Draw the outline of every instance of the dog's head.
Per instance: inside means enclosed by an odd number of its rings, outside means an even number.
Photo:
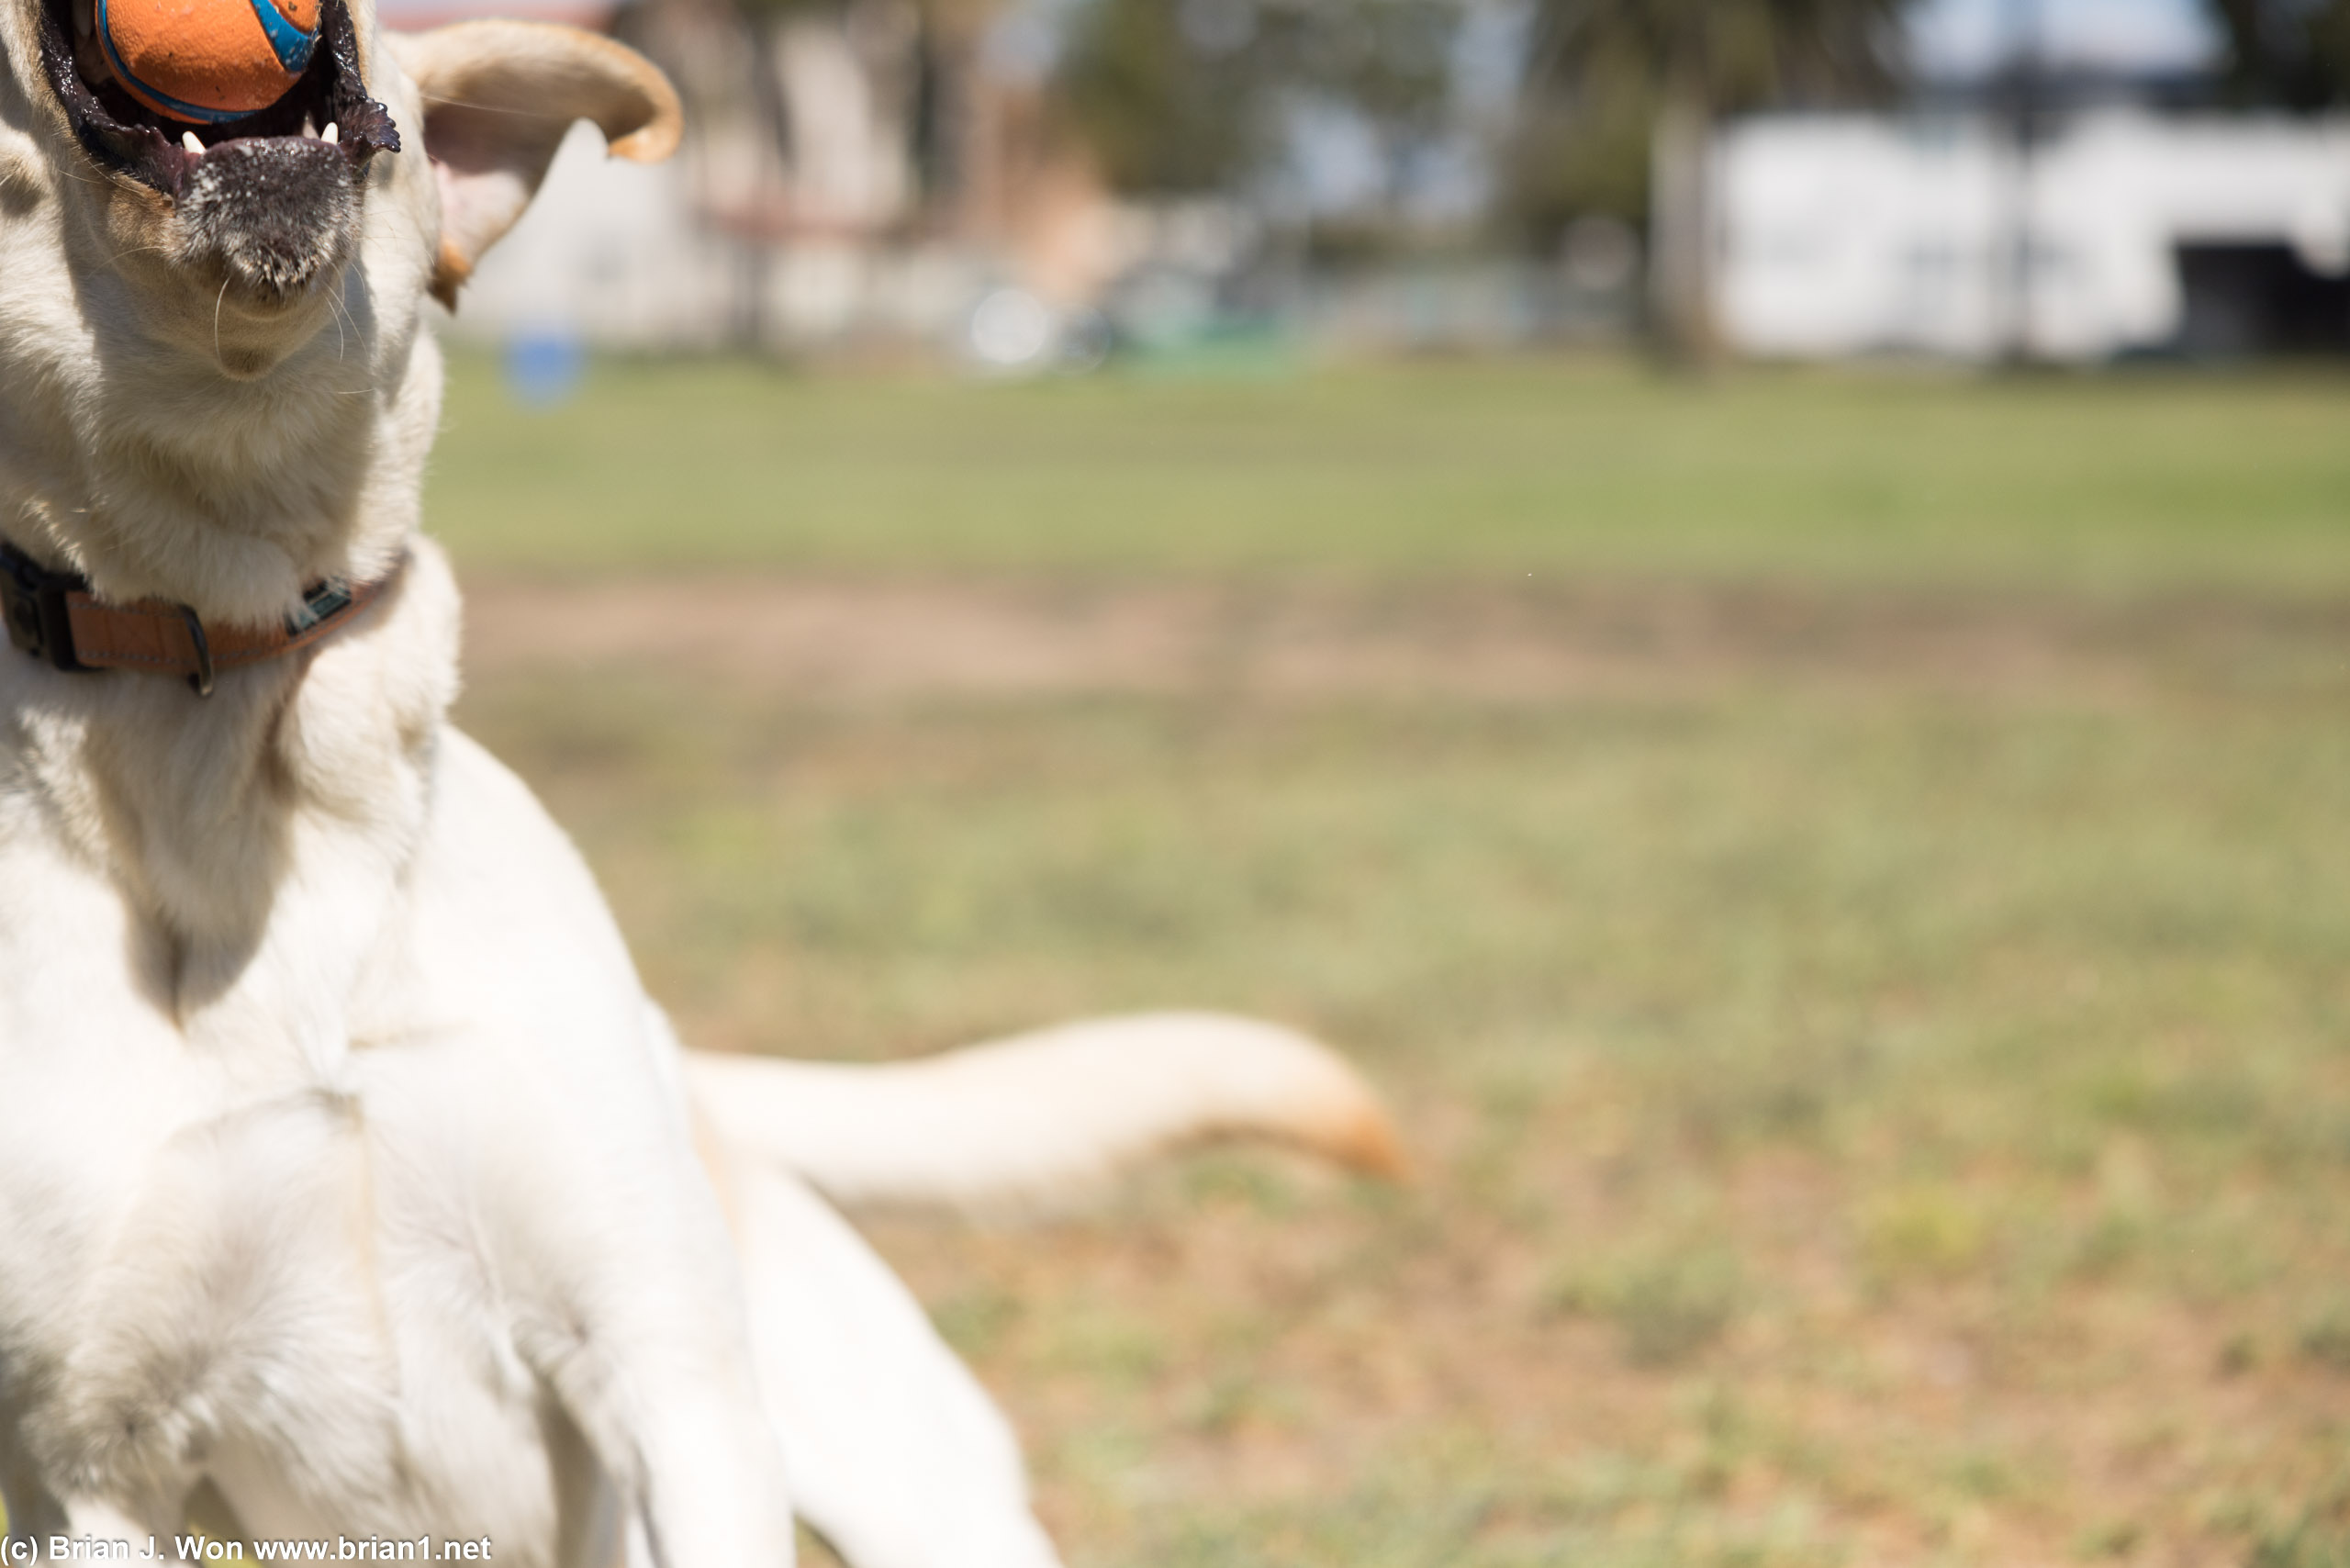
[[[481,252],[520,217],[572,121],[594,119],[623,157],[659,159],[676,145],[680,119],[674,92],[651,64],[613,41],[569,28],[516,22],[470,22],[409,37],[375,31],[372,0],[324,0],[318,47],[294,89],[270,107],[227,123],[194,126],[153,113],[125,93],[94,39],[93,0],[0,0],[0,225],[36,225],[53,237],[73,292],[117,314],[130,312],[142,336],[198,350],[233,380],[263,376],[333,321],[356,273],[371,323],[397,330],[429,289],[451,304]]]

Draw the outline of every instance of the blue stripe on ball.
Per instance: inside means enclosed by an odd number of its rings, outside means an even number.
[[[291,74],[299,74],[306,69],[317,41],[317,33],[303,31],[279,11],[271,0],[250,0],[251,5],[282,68]]]

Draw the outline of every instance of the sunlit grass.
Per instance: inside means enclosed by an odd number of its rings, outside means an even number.
[[[2340,1568],[2350,1540],[2350,623],[2328,609],[2350,586],[2350,385],[2321,377],[1972,381],[1751,374],[1690,387],[1624,365],[1443,365],[1233,385],[1109,381],[1022,387],[804,381],[744,366],[610,366],[561,415],[502,410],[484,365],[461,365],[434,508],[470,570],[554,574],[698,566],[1023,576],[1211,574],[1275,595],[1285,575],[1378,577],[1399,607],[1441,577],[1448,617],[1527,571],[1803,579],[1814,610],[1888,577],[1926,597],[1951,577],[2096,627],[2096,658],[1986,676],[1874,660],[1861,615],[1818,661],[1590,691],[1433,703],[1353,686],[1312,698],[1207,678],[1152,696],[834,699],[709,660],[476,669],[464,719],[534,783],[589,852],[655,990],[698,1044],[855,1058],[896,1057],[1099,1009],[1217,1004],[1300,1022],[1347,1046],[1391,1092],[1425,1169],[1413,1189],[1361,1188],[1262,1157],[1210,1154],[1150,1175],[1100,1209],[1035,1229],[882,1224],[876,1235],[1016,1417],[1071,1563],[1364,1568],[2130,1562]],[[2167,641],[2163,607],[2224,579],[2238,630]],[[2149,589],[2121,636],[2096,608]]]
[[[755,564],[897,568],[1539,573],[1575,567],[2132,584],[2225,579],[2299,587],[2350,583],[2350,381],[2334,375],[2148,375],[1998,382],[1911,375],[1745,372],[1697,386],[1618,361],[1332,369],[1262,381],[1168,381],[1124,376],[1007,386],[882,379],[817,379],[741,363],[598,363],[577,401],[551,415],[509,402],[488,361],[457,358],[431,499],[435,525],[469,565],[554,571]]]
[[[2022,1561],[2094,1536],[2240,1554],[2276,1531],[2340,1546],[2325,1491],[2350,1430],[2350,736],[2309,712],[1774,699],[1525,711],[1123,701],[828,711],[647,679],[631,689],[485,690],[473,712],[580,834],[618,900],[651,981],[694,1038],[822,1055],[894,1055],[1096,1009],[1210,1002],[1298,1020],[1346,1043],[1392,1087],[1430,1165],[1423,1190],[1390,1196],[1302,1187],[1285,1168],[1214,1160],[1094,1218],[1033,1234],[885,1233],[1035,1438],[1047,1501],[1085,1562],[1369,1562]]]

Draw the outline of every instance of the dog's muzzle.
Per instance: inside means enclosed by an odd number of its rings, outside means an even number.
[[[101,165],[178,201],[207,201],[207,191],[256,189],[256,179],[280,181],[280,190],[299,173],[306,203],[333,183],[326,174],[339,169],[342,188],[352,188],[374,154],[399,151],[399,129],[386,107],[370,96],[360,75],[360,43],[344,0],[325,0],[319,10],[319,39],[299,80],[268,108],[214,125],[184,125],[138,103],[117,84],[104,53],[81,35],[71,0],[45,0],[40,8],[40,65],[79,145]],[[217,157],[231,160],[218,174],[208,168]],[[279,151],[269,143],[297,143]]]

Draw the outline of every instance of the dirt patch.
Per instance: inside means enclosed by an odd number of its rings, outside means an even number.
[[[877,1058],[1111,1008],[1211,1002],[1310,1023],[1357,1052],[1394,1096],[1423,1175],[1408,1191],[1364,1190],[1233,1152],[1158,1167],[1079,1215],[1031,1228],[876,1222],[870,1232],[1013,1417],[1032,1457],[1039,1507],[1076,1563],[1162,1568],[1934,1565],[2339,1568],[2350,1533],[2350,1363],[2339,1201],[2350,1178],[2350,1096],[2340,967],[2350,841],[2338,828],[2350,604],[2203,594],[2151,599],[1655,582],[1415,586],[756,577],[601,587],[478,586],[474,717],[582,837],[656,991],[696,1044]],[[1203,715],[1152,693],[1266,695]],[[852,710],[845,701],[934,693],[981,700]],[[1826,699],[1745,705],[1739,693],[1782,688]],[[1651,723],[1648,697],[1700,699]],[[990,700],[1102,692],[1102,703]]]
[[[789,689],[800,699],[1230,692],[1273,698],[1382,697],[1534,702],[1597,696],[1668,697],[1770,684],[2099,702],[2175,694],[2335,696],[2350,684],[2350,603],[2207,593],[2110,599],[1955,588],[1883,588],[1654,581],[1390,586],[737,576],[561,584],[491,578],[468,586],[468,660],[485,678],[655,663],[712,678]]]
[[[1465,1150],[1428,1137],[1429,1178],[1419,1191],[1375,1210],[1317,1191],[1283,1212],[1255,1212],[1234,1191],[1122,1204],[1108,1215],[1021,1231],[879,1221],[872,1232],[1005,1401],[1032,1446],[1046,1515],[1083,1559],[1152,1562],[1172,1518],[1195,1511],[1261,1536],[1298,1507],[1323,1518],[1324,1537],[1296,1561],[1545,1562],[1569,1540],[1613,1544],[1612,1562],[2060,1564],[2109,1558],[2178,1567],[2260,1558],[2219,1500],[2262,1473],[2289,1491],[2292,1463],[2342,1412],[2340,1385],[2288,1362],[2229,1375],[2219,1368],[2217,1324],[2125,1288],[2067,1286],[2020,1316],[1988,1279],[1953,1279],[1897,1294],[1799,1285],[1818,1264],[1832,1279],[1851,1200],[1850,1175],[1822,1162],[1708,1170],[1725,1191],[1746,1268],[1738,1311],[1718,1336],[1662,1361],[1629,1353],[1622,1323],[1558,1295],[1560,1262],[1627,1242],[1624,1183],[1545,1137],[1514,1198],[1552,1204],[1551,1225],[1532,1232],[1460,1184]],[[1481,1494],[1484,1520],[1437,1552],[1395,1550],[1399,1518],[1327,1522],[1399,1495],[1425,1511],[1454,1494]],[[1092,1449],[1116,1431],[1149,1434],[1136,1452],[1103,1464]],[[1544,1551],[1509,1551],[1514,1532]]]

